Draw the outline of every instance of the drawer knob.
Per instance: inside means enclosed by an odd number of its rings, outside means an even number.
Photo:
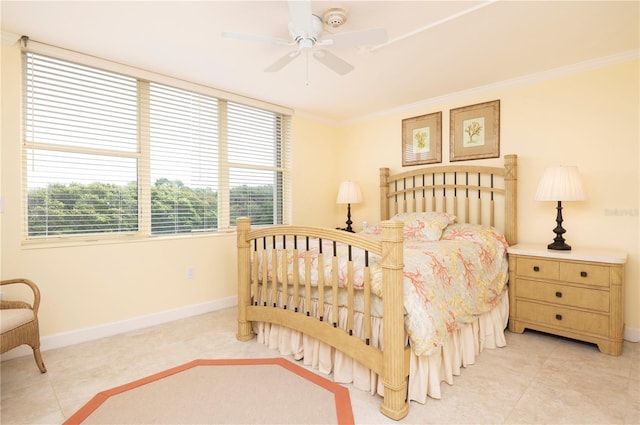
[[[587,276],[587,272],[585,271],[581,271],[580,274],[581,277],[586,278]]]
[[[562,320],[562,315],[560,314],[556,314],[555,317],[557,320]]]
[[[555,294],[556,297],[561,298],[562,298],[563,294],[561,293],[563,292],[557,291]]]
[[[533,270],[534,272],[538,272],[540,270],[539,266],[533,266]]]

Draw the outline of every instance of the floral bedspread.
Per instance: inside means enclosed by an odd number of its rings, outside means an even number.
[[[508,279],[507,244],[503,235],[490,227],[467,224],[450,224],[444,230],[440,239],[435,241],[415,239],[404,240],[404,294],[405,324],[413,351],[418,355],[428,355],[437,349],[460,324],[470,322],[477,316],[488,312],[496,305]],[[372,293],[382,298],[382,272],[379,255],[368,255],[371,274]],[[363,283],[364,252],[354,248],[351,253],[354,266],[354,286],[362,289]],[[338,280],[342,287],[347,287],[347,247],[337,245],[338,265]],[[331,283],[333,243],[323,241],[325,285]],[[316,267],[320,248],[317,240],[311,240],[309,250],[312,263],[311,280],[313,285],[317,284],[318,272]],[[304,262],[306,247],[300,246],[298,255],[300,282],[304,281]],[[288,258],[288,282],[292,284],[293,258]],[[280,256],[282,251],[278,249],[277,274],[281,282],[282,270]],[[269,259],[268,280],[273,279],[273,270]],[[381,236],[370,231],[366,236],[376,238]]]

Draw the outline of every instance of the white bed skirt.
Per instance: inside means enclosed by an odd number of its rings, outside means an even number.
[[[417,356],[412,352],[410,356],[410,374],[408,386],[408,400],[425,404],[428,396],[435,399],[441,398],[441,382],[453,385],[453,376],[460,375],[461,368],[475,363],[475,358],[485,349],[504,347],[506,343],[504,332],[508,322],[509,306],[507,288],[496,306],[491,312],[478,317],[475,321],[463,325],[434,353],[428,356]],[[257,341],[277,350],[284,356],[292,356],[297,360],[302,360],[304,365],[312,367],[327,375],[332,374],[335,382],[342,383],[352,383],[357,388],[382,395],[384,390],[382,383],[376,374],[337,350],[328,345],[301,333],[281,326],[261,322],[252,324],[254,331],[257,335]],[[382,319],[373,318],[372,323],[372,345],[378,348],[382,330]],[[361,336],[363,315],[356,313],[354,333]],[[339,326],[343,327],[346,320],[346,309],[341,309],[339,316]],[[326,314],[330,318],[331,308],[328,304]]]

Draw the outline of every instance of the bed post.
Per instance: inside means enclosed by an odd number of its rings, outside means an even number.
[[[383,309],[384,313],[383,328],[383,372],[384,398],[380,409],[383,414],[395,420],[401,419],[407,415],[409,407],[407,400],[407,377],[408,365],[405,365],[405,340],[403,278],[403,223],[398,221],[382,221],[382,261]]]
[[[236,338],[241,341],[247,341],[253,338],[251,322],[247,321],[247,309],[251,301],[250,288],[250,257],[251,253],[250,249],[251,245],[247,240],[247,235],[250,230],[251,219],[247,217],[237,218],[237,240],[238,294],[238,329]]]
[[[504,156],[505,166],[505,173],[504,177],[505,187],[505,237],[508,244],[512,245],[517,243],[517,167],[517,156],[513,154]]]
[[[380,168],[380,219],[381,221],[390,219],[389,210],[388,189],[388,178],[390,173],[389,168]]]

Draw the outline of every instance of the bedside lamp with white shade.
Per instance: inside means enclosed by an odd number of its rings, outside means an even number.
[[[347,222],[346,220],[347,227],[342,230],[354,233],[354,231],[351,226],[352,223],[351,218],[350,205],[353,204],[361,203],[363,199],[361,191],[359,186],[356,182],[350,181],[343,181],[340,185],[336,203],[341,204],[347,204]]]
[[[546,247],[552,250],[571,250],[571,246],[565,243],[563,235],[566,231],[562,226],[563,219],[562,214],[562,201],[583,201],[586,197],[585,192],[576,166],[555,166],[546,168],[539,183],[535,197],[535,201],[557,201],[557,207],[556,228],[553,230],[556,235],[553,242]]]

